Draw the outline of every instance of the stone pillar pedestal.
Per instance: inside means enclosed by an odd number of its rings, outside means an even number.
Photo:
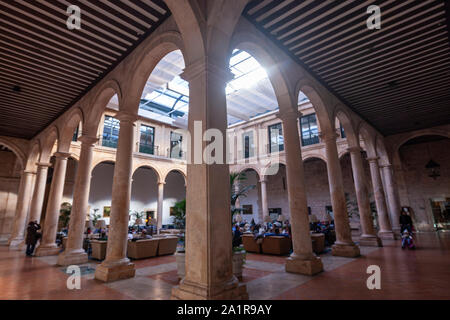
[[[165,182],[158,182],[158,186],[157,203],[157,233],[159,234],[162,227],[163,213],[163,208],[164,192],[164,188]]]
[[[16,250],[20,248],[20,244],[23,243],[25,230],[29,208],[31,195],[32,191],[32,184],[33,178],[35,174],[34,172],[24,170],[22,173],[17,201],[16,214],[13,230],[10,238],[8,244],[10,250]]]
[[[89,195],[92,159],[94,144],[98,139],[96,138],[83,135],[77,139],[81,142],[81,146],[80,157],[77,170],[77,174],[75,180],[73,202],[69,225],[68,239],[67,240],[65,251],[59,255],[57,264],[63,266],[86,263],[88,260],[88,256],[83,247],[83,238]]]
[[[116,155],[116,164],[114,170],[114,174],[112,194],[111,211],[106,257],[100,266],[97,267],[95,274],[96,279],[106,282],[114,281],[126,278],[134,277],[135,273],[134,264],[130,262],[126,255],[127,248],[129,213],[129,207],[131,192],[132,160],[133,147],[134,143],[134,122],[138,116],[126,113],[120,113],[115,117],[120,120],[120,126],[119,137]]]
[[[310,232],[307,203],[306,192],[304,180],[304,169],[302,160],[300,142],[297,124],[301,114],[296,110],[296,106],[290,106],[279,112],[278,116],[282,121],[283,128],[286,159],[286,169],[288,196],[289,202],[291,230],[292,234],[293,252],[287,260],[285,267],[286,272],[290,272],[307,275],[313,275],[323,271],[323,265],[321,259],[313,254]]]
[[[359,147],[351,147],[347,149],[350,152],[354,181],[357,200],[360,217],[360,222],[362,230],[362,234],[359,242],[360,246],[382,246],[381,239],[376,234],[373,224],[372,214],[370,206],[370,202],[368,192],[363,164],[361,154],[361,148]]]
[[[375,201],[377,209],[378,221],[380,228],[378,235],[381,239],[391,240],[395,239],[393,231],[392,231],[385,200],[385,195],[379,169],[378,162],[378,157],[373,158],[368,158],[370,169]]]
[[[325,145],[327,160],[327,169],[330,193],[334,218],[336,237],[336,241],[332,248],[332,254],[338,256],[351,257],[355,257],[360,255],[359,247],[352,241],[348,215],[343,184],[342,173],[336,143],[337,134],[334,131],[326,134],[321,133],[321,138]]]
[[[40,244],[36,250],[36,256],[40,256],[55,255],[59,253],[60,249],[55,243],[61,204],[63,194],[65,177],[67,165],[67,160],[70,155],[69,153],[56,152],[55,155],[55,163],[53,176],[49,196],[45,220],[45,224],[43,227],[43,236]]]

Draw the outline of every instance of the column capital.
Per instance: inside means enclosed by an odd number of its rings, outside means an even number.
[[[351,146],[353,147],[348,147],[347,150],[348,152],[353,153],[357,153],[362,151],[362,148],[358,146]]]
[[[367,161],[372,162],[377,162],[379,159],[379,157],[369,157],[368,156]]]
[[[300,118],[303,114],[299,111],[294,109],[289,109],[291,110],[284,111],[280,111],[275,114],[276,116],[277,117],[284,121],[286,119],[290,119],[294,118],[296,119]]]
[[[265,176],[263,177],[258,181],[261,183],[267,183],[267,177]]]
[[[324,141],[325,142],[332,141],[336,141],[337,137],[338,139],[338,135],[337,133],[333,131],[334,132],[320,132],[319,135],[320,139]]]
[[[139,115],[126,112],[120,112],[114,117],[117,119],[122,123],[123,122],[127,122],[134,123],[138,118],[138,116]]]
[[[223,67],[219,65],[210,62],[205,59],[200,59],[184,68],[183,72],[180,76],[183,80],[189,81],[193,80],[205,72],[209,72],[219,78],[224,80],[226,82],[230,81],[234,78],[234,74],[230,71],[229,67]]]
[[[43,162],[37,162],[36,165],[40,168],[42,168],[47,167],[47,168],[52,166],[52,164],[51,163]]]
[[[164,185],[167,183],[164,181],[158,181],[158,185]]]
[[[61,152],[55,152],[54,155],[56,158],[65,159],[69,158],[71,155],[71,153]]]
[[[78,140],[82,142],[82,144],[87,144],[94,145],[99,139],[96,137],[87,135],[83,135],[79,137],[78,136]]]
[[[31,170],[24,170],[23,169],[22,174],[29,174],[33,175],[37,173],[36,172]]]
[[[379,167],[382,168],[388,168],[388,169],[393,167],[392,164],[379,164]]]

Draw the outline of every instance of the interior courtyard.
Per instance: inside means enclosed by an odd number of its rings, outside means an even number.
[[[0,117],[0,300],[307,300],[450,299],[450,74],[450,3],[443,0],[341,1],[208,0],[72,1],[81,15],[81,27],[69,28],[68,1],[0,2]],[[370,5],[381,9],[381,28],[369,28]],[[79,273],[79,288],[70,290],[68,279],[74,266]],[[381,280],[370,286],[371,267],[377,266]]]

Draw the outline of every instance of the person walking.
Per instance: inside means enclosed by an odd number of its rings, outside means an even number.
[[[38,221],[30,221],[27,228],[26,245],[26,255],[31,257],[33,253],[37,242],[40,237],[40,233],[38,233],[38,230],[42,228],[41,227],[37,222]]]

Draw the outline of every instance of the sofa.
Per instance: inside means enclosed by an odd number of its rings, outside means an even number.
[[[157,254],[157,256],[174,254],[176,251],[177,245],[179,240],[177,236],[166,236],[164,237],[159,237],[157,238],[159,242]]]
[[[256,253],[260,253],[262,252],[260,243],[259,245],[254,238],[253,234],[243,234],[242,237],[242,241],[245,251],[250,252]]]
[[[157,239],[142,239],[134,241],[128,240],[127,252],[127,257],[134,259],[140,259],[152,257],[156,256],[158,248],[159,240]]]
[[[263,240],[261,246],[262,253],[266,254],[281,255],[286,255],[290,253],[292,245],[291,241],[288,237],[282,236],[266,236]]]

